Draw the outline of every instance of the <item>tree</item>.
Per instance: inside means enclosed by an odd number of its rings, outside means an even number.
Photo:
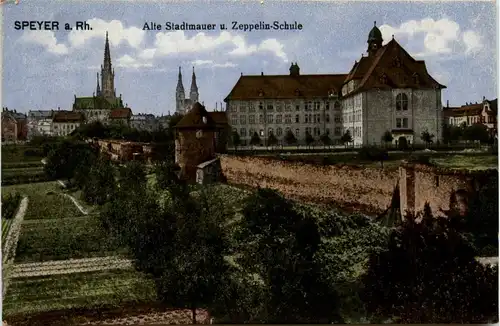
[[[258,132],[254,132],[251,138],[250,143],[252,145],[260,145],[261,140],[258,134],[256,133]]]
[[[321,266],[313,261],[320,244],[320,237],[318,227],[314,219],[294,209],[292,203],[285,199],[274,190],[266,189],[260,189],[247,200],[242,212],[243,217],[238,227],[237,238],[241,255],[236,261],[244,269],[252,273],[258,274],[268,289],[267,310],[268,314],[265,323],[299,323],[303,322],[312,323],[337,321],[337,308],[336,293],[321,280]]]
[[[103,205],[113,196],[115,189],[116,182],[115,181],[115,172],[113,167],[108,159],[101,157],[97,161],[90,169],[89,173],[83,186],[83,197],[85,201],[92,204]]]
[[[466,140],[473,141],[478,141],[482,143],[486,143],[490,141],[491,137],[486,126],[482,124],[473,124],[473,125],[466,127],[463,132],[463,135]]]
[[[347,131],[342,135],[341,140],[345,147],[347,147],[347,145],[353,141],[352,137],[349,130],[345,130]]]
[[[328,146],[329,147],[332,143],[332,141],[330,137],[329,138],[329,134],[326,133],[322,135],[320,139],[324,146]]]
[[[232,137],[231,141],[237,151],[237,147],[241,144],[241,142],[240,136],[237,131],[233,131],[232,133]]]
[[[305,136],[305,141],[308,147],[316,140],[314,138],[307,130]]]
[[[444,218],[423,217],[422,222],[417,222],[414,216],[407,216],[401,227],[393,230],[390,239],[387,250],[372,255],[369,261],[369,270],[362,280],[365,286],[363,297],[368,311],[382,318],[395,317],[394,323],[480,323],[497,322],[498,318],[497,313],[498,271],[482,265],[475,260],[475,253],[468,241],[454,226],[454,219]]]
[[[278,142],[278,140],[274,134],[275,133],[270,133],[270,135],[268,137],[268,145],[272,146],[271,147],[275,146]]]
[[[423,131],[420,137],[423,142],[425,142],[426,146],[428,146],[433,143],[433,139],[435,136],[427,131]]]
[[[393,139],[394,139],[391,132],[388,130],[386,131],[385,131],[382,137],[382,143],[383,141],[386,145],[386,146],[391,143],[392,143]]]
[[[297,140],[295,136],[291,130],[287,130],[286,134],[284,139],[286,144],[288,145],[292,145],[297,143]]]

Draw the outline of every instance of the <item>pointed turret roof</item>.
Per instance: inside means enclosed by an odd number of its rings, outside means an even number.
[[[374,23],[374,26],[370,32],[368,36],[368,40],[367,42],[369,43],[373,41],[382,41],[382,34],[380,30],[376,25],[376,20]]]
[[[104,55],[104,67],[111,67],[111,60],[109,44],[108,32],[106,32],[106,37]]]
[[[181,67],[179,66],[178,80],[177,87],[177,91],[185,92],[184,91],[184,89],[182,79]]]
[[[197,92],[198,90],[198,89],[196,81],[196,77],[194,69],[194,65],[193,67],[192,78],[191,88],[191,92]]]

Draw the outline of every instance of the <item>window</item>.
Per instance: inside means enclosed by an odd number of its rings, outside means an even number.
[[[380,76],[380,82],[383,84],[387,84],[387,76],[384,72],[384,74],[381,75],[383,76]]]
[[[240,124],[242,125],[246,124],[246,116],[244,115],[240,115]]]
[[[300,134],[300,129],[297,128],[295,131],[295,136],[298,138]]]
[[[418,73],[414,73],[413,76],[413,80],[415,84],[419,84],[419,77]]]
[[[305,122],[304,120],[305,123],[309,123],[309,118],[308,114],[304,114],[306,115],[304,116],[305,118]]]
[[[321,118],[320,114],[317,114],[316,117],[316,122],[319,123],[321,122]]]
[[[315,111],[319,111],[320,109],[320,102],[315,102],[314,105],[314,109]]]
[[[338,102],[335,102],[334,106],[335,110],[340,110],[341,107],[340,102],[336,101]]]
[[[311,111],[312,109],[312,103],[313,102],[309,101],[307,102],[306,102],[305,106],[305,110],[307,111]]]
[[[241,128],[240,131],[240,136],[245,137],[246,137],[246,129],[245,128]]]
[[[247,108],[247,107],[246,103],[242,103],[240,106],[240,112],[246,112]]]
[[[316,136],[320,136],[321,134],[320,128],[319,127],[315,127],[314,130],[314,135]]]
[[[274,133],[273,128],[269,128],[268,131],[268,136],[270,136]]]
[[[238,124],[238,120],[237,115],[231,115],[231,123],[232,125],[236,125]]]
[[[281,124],[282,122],[282,116],[283,115],[279,114],[276,116],[276,122],[277,124]]]
[[[259,110],[262,111],[264,107],[263,104],[263,102],[259,102]]]
[[[276,110],[277,112],[281,112],[283,109],[282,103],[281,102],[277,102],[276,105]]]
[[[262,124],[264,123],[264,116],[265,115],[261,114],[259,116],[259,123]]]
[[[326,128],[325,130],[325,134],[328,135],[330,135],[330,131],[329,128]]]
[[[292,110],[292,105],[289,103],[287,103],[285,107],[285,111],[287,112],[291,112]]]
[[[287,124],[291,123],[291,114],[285,114],[285,123],[287,123]]]
[[[255,116],[253,115],[249,115],[249,124],[255,124]]]
[[[335,128],[334,132],[335,136],[340,136],[342,131],[341,132],[341,127],[335,127]]]
[[[335,115],[334,120],[336,123],[340,123],[341,121],[341,116],[339,115]]]
[[[403,128],[408,128],[408,118],[403,118],[402,125]]]
[[[396,96],[396,110],[408,110],[408,98],[406,94],[402,93],[401,93]]]
[[[300,123],[300,116],[297,114],[295,117],[295,121],[296,123]]]
[[[286,127],[285,130],[285,134],[289,132],[290,130],[291,132],[291,128],[290,127]]]
[[[300,111],[300,106],[298,103],[296,106],[296,111]]]
[[[330,103],[327,101],[325,104],[325,110],[329,110],[330,108]]]
[[[253,136],[255,132],[255,130],[251,128],[250,130],[249,128],[249,136]]]
[[[281,136],[283,133],[283,131],[281,127],[278,127],[276,131],[277,136]]]
[[[396,121],[396,128],[402,128],[402,120],[401,118],[397,118]]]
[[[267,121],[265,122],[270,123],[272,124],[273,122],[273,115],[271,114],[267,114]]]
[[[273,109],[274,109],[272,104],[268,104],[267,107],[267,111],[273,111]]]
[[[260,137],[263,137],[264,135],[264,131],[262,128],[260,131]]]
[[[305,130],[306,134],[311,134],[311,127],[306,127]]]
[[[328,113],[327,115],[326,113],[325,118],[326,123],[329,123],[330,121],[330,117]]]
[[[249,110],[247,111],[251,112],[255,112],[255,109],[254,104],[255,103],[251,102],[249,104]]]

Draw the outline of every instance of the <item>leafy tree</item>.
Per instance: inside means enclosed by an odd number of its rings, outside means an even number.
[[[101,157],[97,161],[91,168],[83,187],[83,197],[88,203],[102,205],[108,201],[113,196],[115,189],[115,178],[114,169],[109,160]]]
[[[474,124],[470,126],[465,128],[463,132],[463,136],[466,140],[473,141],[478,141],[482,143],[486,143],[490,141],[490,135],[486,126],[482,124]]]
[[[252,145],[259,145],[261,141],[259,135],[258,136],[257,132],[254,132],[251,138],[250,143]]]
[[[308,147],[316,140],[314,138],[307,130],[305,136],[305,141]]]
[[[100,121],[96,121],[90,123],[82,124],[71,133],[71,136],[75,137],[75,138],[84,140],[88,139],[97,138],[101,139],[105,137],[107,132],[107,127],[103,125]]]
[[[468,241],[455,227],[455,219],[424,217],[420,223],[413,216],[408,216],[401,226],[393,231],[386,251],[374,254],[370,259],[368,272],[363,279],[364,286],[363,297],[369,312],[384,319],[393,315],[397,323],[477,323],[496,322],[498,310],[498,271],[482,265],[475,260],[475,253]]]
[[[271,147],[277,145],[278,141],[278,140],[274,134],[275,133],[271,133],[268,137],[268,141],[267,139],[268,145],[270,145]]]
[[[284,139],[286,144],[288,145],[292,145],[297,143],[297,140],[295,136],[291,130],[288,130],[285,135],[285,137]]]
[[[236,150],[237,148],[241,143],[240,135],[239,135],[237,131],[233,131],[231,141],[232,143]]]
[[[394,139],[391,132],[387,130],[388,131],[385,131],[382,137],[382,143],[383,141],[386,145],[386,146],[391,143],[392,143],[393,139]]]
[[[324,146],[328,146],[329,147],[332,143],[332,141],[329,135],[329,134],[326,133],[322,135],[320,139]]]
[[[321,280],[321,266],[314,263],[314,256],[319,247],[320,241],[318,226],[314,220],[293,209],[292,203],[285,199],[276,192],[268,189],[260,189],[249,198],[242,212],[243,216],[237,236],[241,256],[237,260],[244,270],[258,274],[268,289],[267,314],[265,322],[272,323],[330,322],[338,320],[337,309],[336,293]]]
[[[343,146],[347,147],[347,145],[353,141],[353,139],[351,135],[349,130],[345,130],[347,131],[341,136],[341,142],[345,145]]]
[[[423,142],[425,142],[426,146],[428,146],[433,143],[433,139],[435,136],[427,131],[423,131],[420,137]]]

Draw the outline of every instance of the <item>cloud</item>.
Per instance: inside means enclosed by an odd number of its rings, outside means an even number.
[[[72,30],[67,37],[71,47],[76,48],[82,47],[88,41],[95,38],[105,38],[105,33],[108,32],[109,41],[112,46],[116,46],[122,43],[126,43],[133,48],[137,48],[140,47],[144,39],[145,31],[137,27],[125,27],[120,20],[114,20],[107,22],[100,19],[94,18],[86,21],[92,27],[92,31]]]
[[[135,69],[144,68],[149,68],[153,66],[152,63],[144,62],[137,60],[129,55],[124,55],[116,60],[117,64],[116,65],[117,67],[126,68],[131,68]]]
[[[196,60],[191,63],[194,65],[194,66],[214,68],[227,68],[236,67],[237,65],[231,62],[219,63],[215,63],[214,61],[210,60]]]
[[[58,55],[63,55],[68,54],[69,50],[67,46],[58,42],[53,31],[25,31],[21,37],[21,41],[29,43],[41,45],[46,48],[48,52]]]
[[[389,25],[384,25],[380,26],[383,38],[387,42],[391,39],[393,34],[396,39],[401,38],[410,41],[419,47],[415,56],[421,56],[442,55],[462,53],[468,54],[472,51],[478,51],[483,47],[480,36],[475,32],[471,30],[461,33],[459,24],[447,18],[444,18],[436,21],[430,18],[426,18],[419,21],[411,20],[403,23],[398,27],[393,27]]]
[[[238,36],[234,38],[235,44],[238,47],[229,53],[232,55],[246,56],[258,52],[271,52],[276,56],[280,58],[285,62],[288,62],[287,56],[283,50],[284,46],[278,40],[274,39],[267,39],[263,41],[258,45],[253,45],[247,46],[242,36]]]

